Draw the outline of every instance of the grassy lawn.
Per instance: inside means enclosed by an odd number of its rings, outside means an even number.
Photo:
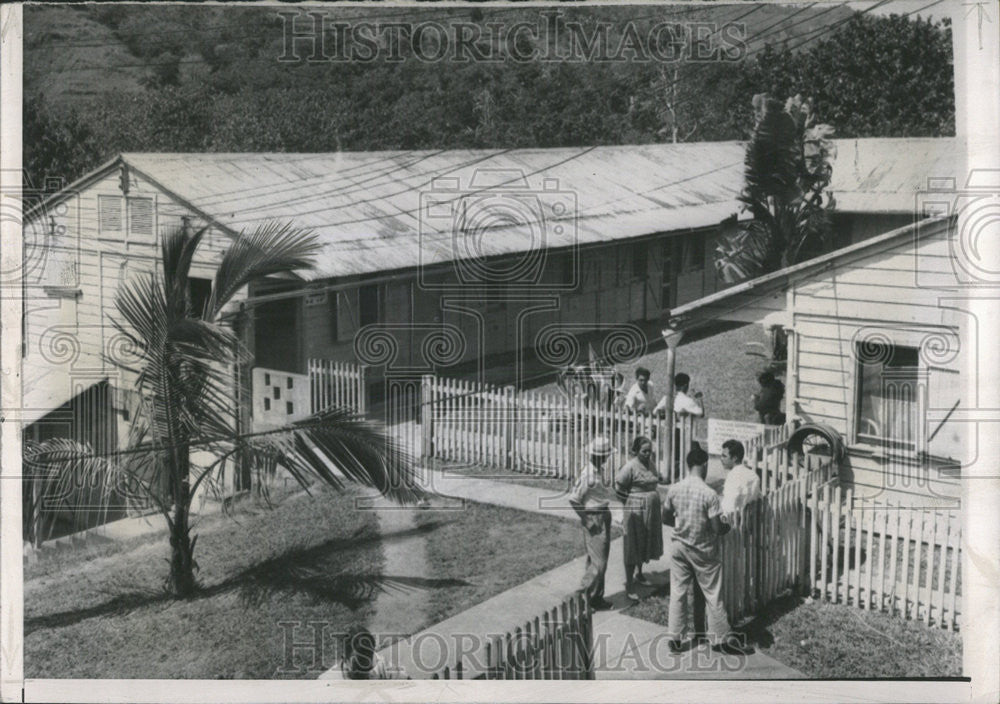
[[[467,502],[465,510],[450,512],[426,512],[418,516],[418,525],[437,524],[436,529],[428,533],[428,556],[432,573],[440,579],[454,578],[468,581],[468,585],[437,589],[431,592],[429,626],[575,558],[585,552],[578,522],[486,504]],[[568,592],[577,585],[567,585]]]
[[[27,677],[132,678],[272,678],[284,664],[282,622],[322,621],[329,634],[339,633],[356,623],[365,623],[372,611],[371,577],[380,574],[383,561],[375,514],[354,509],[355,492],[316,491],[312,497],[292,498],[271,509],[247,507],[232,518],[213,516],[202,520],[195,556],[200,566],[201,595],[189,601],[173,601],[161,593],[169,556],[165,535],[144,537],[25,568],[25,673]],[[331,666],[336,654],[331,639],[322,657]],[[295,635],[295,640],[312,640],[312,633],[304,626]]]
[[[961,677],[962,645],[961,635],[886,614],[861,610],[851,606],[788,597],[772,604],[748,629],[748,638],[754,647],[812,678]],[[659,596],[646,600],[627,611],[629,615],[666,625],[669,597]]]

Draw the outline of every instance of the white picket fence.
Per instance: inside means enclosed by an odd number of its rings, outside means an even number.
[[[351,408],[361,413],[366,413],[365,367],[357,364],[319,359],[309,359],[308,364],[308,373],[310,381],[312,413],[334,406]]]
[[[733,621],[758,613],[759,609],[788,590],[809,590],[823,600],[891,613],[953,630],[959,627],[961,607],[961,523],[958,511],[905,508],[878,501],[855,502],[849,490],[840,488],[836,464],[828,456],[792,454],[786,448],[793,424],[766,428],[763,434],[746,444],[746,461],[761,477],[763,498],[728,518],[733,526],[722,543],[724,599]],[[689,448],[693,437],[691,418],[677,424],[674,435],[668,433],[668,420],[616,407],[599,406],[584,399],[426,375],[419,382],[419,413],[388,403],[385,419],[394,438],[411,450],[419,447],[423,456],[555,478],[574,479],[582,464],[584,448],[597,435],[607,436],[622,457],[636,435],[651,438],[659,472],[665,480],[674,482],[683,475],[682,455],[670,445]],[[335,404],[366,410],[363,366],[310,359],[309,366],[313,411]]]
[[[439,459],[556,478],[573,479],[585,460],[584,447],[597,436],[607,437],[621,456],[626,458],[631,440],[641,435],[651,439],[660,475],[671,482],[681,475],[680,463],[674,460],[681,455],[667,446],[674,440],[668,433],[668,420],[618,406],[610,407],[590,402],[586,398],[543,393],[428,375],[423,378],[421,408],[424,455]],[[690,416],[677,424],[676,442],[680,448],[691,448],[692,423]]]
[[[736,623],[742,619],[756,615],[762,607],[786,592],[805,590],[809,577],[810,534],[807,508],[809,498],[816,488],[829,482],[837,469],[828,457],[806,455],[795,477],[772,489],[740,511],[729,514],[724,519],[733,529],[722,538],[720,549],[722,565],[722,596],[731,622]]]
[[[810,581],[823,599],[836,603],[853,605],[861,609],[881,611],[953,630],[959,628],[961,605],[961,517],[958,510],[904,507],[880,501],[855,502],[851,489],[827,483],[811,495],[813,560]]]

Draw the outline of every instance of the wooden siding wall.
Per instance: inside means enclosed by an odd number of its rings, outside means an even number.
[[[114,302],[119,289],[128,279],[158,266],[162,236],[182,224],[181,216],[190,216],[193,228],[203,224],[195,214],[134,172],[130,172],[129,198],[152,198],[152,235],[132,231],[128,206],[120,189],[119,171],[115,170],[47,212],[45,217],[53,216],[59,233],[58,245],[51,248],[44,265],[34,269],[29,277],[25,310],[25,363],[57,368],[53,378],[70,380],[81,375],[108,375],[113,386],[128,388],[133,382],[131,373],[108,361],[108,357],[128,361],[128,355],[122,355],[121,340],[110,321],[118,316]],[[212,278],[220,255],[229,245],[230,237],[213,228],[204,238],[192,268],[192,275],[202,278]],[[121,230],[116,232],[100,231],[98,203],[100,195],[123,199]],[[52,354],[53,339],[70,340],[76,349],[65,354]]]
[[[662,235],[641,240],[638,247],[631,243],[610,244],[581,250],[576,269],[576,287],[565,289],[546,288],[545,282],[532,292],[510,292],[498,286],[485,290],[462,290],[451,266],[426,274],[432,285],[424,286],[416,271],[408,278],[378,284],[383,323],[394,328],[392,334],[399,344],[398,366],[424,367],[420,349],[424,337],[443,324],[456,326],[464,337],[464,351],[458,363],[468,363],[485,356],[508,354],[533,345],[546,328],[557,324],[579,332],[631,322],[655,321],[662,316],[661,293],[663,278],[662,239],[678,235]],[[337,299],[337,335],[332,335],[330,310],[319,306],[305,312],[305,356],[347,362],[356,361],[353,339],[359,328],[359,288],[352,287],[330,294],[330,300]],[[674,274],[686,300],[712,292],[717,284],[710,259],[717,235],[706,233],[704,270]],[[638,254],[647,258],[643,276],[634,276],[633,259]],[[332,283],[365,285],[358,277],[349,277]],[[519,327],[518,316],[529,307],[537,309],[525,314]],[[566,253],[552,252],[547,256],[564,257]],[[546,272],[560,271],[560,267],[546,267]],[[440,289],[441,285],[455,285],[455,289]]]
[[[957,355],[940,354],[927,347],[944,339],[956,349],[959,319],[955,311],[943,307],[938,301],[951,293],[944,287],[949,279],[954,283],[947,241],[943,233],[914,242],[904,243],[853,264],[843,265],[795,285],[792,292],[793,325],[797,338],[797,378],[789,391],[798,414],[806,420],[828,424],[842,434],[852,448],[849,462],[858,498],[873,498],[888,490],[901,502],[924,501],[928,496],[947,505],[958,493],[957,481],[933,472],[924,486],[892,484],[887,472],[911,471],[877,449],[855,444],[856,342],[865,339],[921,349],[921,368],[929,374],[929,409],[947,409],[954,401],[948,394],[959,386],[954,381],[961,372]],[[946,432],[964,434],[962,426],[953,422]],[[938,383],[947,374],[947,385]]]

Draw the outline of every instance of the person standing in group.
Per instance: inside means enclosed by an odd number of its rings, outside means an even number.
[[[675,391],[673,402],[673,409],[675,418],[674,439],[674,465],[679,466],[691,448],[682,446],[682,436],[681,425],[690,422],[689,418],[703,417],[705,412],[701,401],[702,395],[701,391],[690,396],[690,378],[688,374],[682,372],[675,375],[674,379]],[[664,399],[664,408],[666,399]]]
[[[661,500],[657,490],[658,476],[653,467],[652,442],[644,436],[634,438],[630,448],[631,459],[618,471],[615,488],[617,495],[624,505],[622,524],[623,528],[623,551],[626,580],[626,593],[629,600],[638,601],[635,585],[649,585],[642,572],[643,563],[660,558],[663,553],[661,510]]]
[[[604,599],[605,580],[610,544],[611,517],[610,502],[614,497],[613,491],[604,480],[602,467],[613,452],[610,441],[606,438],[600,437],[593,440],[588,447],[589,462],[583,467],[569,497],[569,503],[581,520],[587,559],[581,589],[585,594],[592,609],[599,610],[611,608],[611,603]]]
[[[675,416],[682,417],[686,416],[699,417],[704,416],[705,411],[701,400],[703,396],[701,392],[697,392],[692,395],[689,394],[690,388],[690,378],[688,374],[682,372],[675,375],[674,381],[675,389],[674,403],[673,404]]]
[[[653,405],[654,393],[653,386],[650,382],[650,371],[644,367],[638,367],[635,372],[636,381],[625,395],[624,406],[638,413],[650,413],[653,409]]]
[[[743,647],[732,632],[721,596],[721,564],[718,546],[719,538],[729,530],[729,526],[722,522],[719,497],[706,483],[708,454],[699,447],[690,451],[686,458],[688,472],[685,478],[670,487],[664,505],[664,522],[674,527],[670,547],[670,571],[671,585],[668,624],[668,646],[673,653],[682,650],[684,634],[691,632],[693,597],[693,581],[697,581],[704,595],[709,624],[709,636],[713,650],[733,654],[749,654],[749,650]]]
[[[761,390],[752,395],[753,408],[757,411],[760,422],[769,425],[780,425],[785,421],[781,406],[785,391],[783,383],[775,378],[771,371],[765,371],[758,375],[758,382]]]
[[[761,497],[761,482],[755,471],[744,463],[745,450],[743,445],[739,440],[729,439],[724,442],[721,449],[721,463],[727,472],[720,504],[721,510],[724,515],[740,511],[748,504]]]

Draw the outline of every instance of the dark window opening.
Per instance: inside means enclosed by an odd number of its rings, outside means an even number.
[[[379,320],[379,298],[378,285],[362,286],[359,290],[359,321],[361,328],[367,325],[376,324]]]
[[[648,267],[649,248],[647,243],[634,243],[632,249],[633,253],[632,262],[632,279],[645,279],[647,275]]]
[[[211,293],[212,283],[210,279],[206,279],[190,277],[188,281],[192,315],[199,319],[204,316],[205,308]]]
[[[562,284],[566,286],[572,286],[577,282],[576,269],[576,265],[577,259],[573,253],[567,253],[562,255],[562,269],[561,274]]]
[[[672,308],[675,303],[674,288],[675,266],[675,259],[674,255],[675,243],[673,238],[665,238],[662,242],[662,272],[661,295],[661,308],[665,310]]]
[[[705,235],[701,232],[689,234],[683,238],[682,267],[683,271],[688,272],[702,271],[704,269],[705,257]]]

